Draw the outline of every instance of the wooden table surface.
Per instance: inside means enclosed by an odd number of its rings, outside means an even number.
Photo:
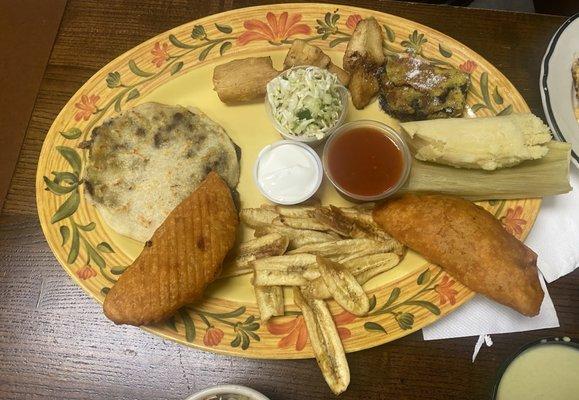
[[[0,216],[0,398],[139,399],[182,399],[193,392],[211,385],[226,383],[245,384],[263,392],[272,399],[333,399],[313,360],[269,361],[227,357],[184,347],[148,334],[136,328],[115,326],[102,315],[100,306],[74,285],[54,258],[45,241],[36,215],[34,187],[37,160],[45,134],[59,111],[86,80],[109,61],[143,41],[173,27],[206,15],[236,8],[270,2],[266,0],[171,1],[149,0],[104,1],[98,0],[68,0],[57,38],[39,90],[7,198]],[[557,329],[494,336],[494,347],[482,350],[474,364],[470,361],[476,338],[424,342],[419,332],[389,344],[348,355],[353,381],[342,399],[488,399],[496,372],[502,360],[524,343],[540,337],[558,335],[579,336],[579,270],[548,286],[562,325]],[[398,15],[430,26],[454,37],[484,56],[502,71],[521,92],[536,115],[543,116],[538,85],[540,62],[550,37],[564,19],[560,17],[365,0],[357,5]]]

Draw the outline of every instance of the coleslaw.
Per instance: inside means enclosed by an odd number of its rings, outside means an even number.
[[[322,139],[327,131],[337,123],[344,107],[342,96],[340,92],[343,88],[336,76],[325,69],[310,66],[304,67],[292,68],[271,81],[267,84],[267,99],[271,108],[272,117],[289,135],[318,139]]]

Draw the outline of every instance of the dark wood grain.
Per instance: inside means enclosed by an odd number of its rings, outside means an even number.
[[[109,61],[146,39],[178,25],[212,13],[257,4],[249,1],[229,0],[209,2],[140,0],[113,2],[69,0],[56,43],[43,79],[9,193],[0,220],[0,399],[102,399],[134,399],[151,398],[182,399],[196,390],[219,383],[235,383],[247,385],[262,391],[272,399],[333,399],[313,360],[283,361],[252,360],[222,356],[190,349],[156,337],[135,328],[115,326],[104,317],[99,306],[76,286],[57,263],[44,240],[36,215],[34,192],[36,165],[46,131],[64,104],[89,77]],[[548,286],[562,322],[559,329],[493,336],[495,346],[482,350],[474,364],[470,361],[475,338],[424,342],[419,332],[387,345],[348,355],[353,378],[349,389],[340,399],[488,399],[497,368],[506,357],[524,343],[540,337],[558,335],[579,336],[579,275],[577,271]],[[358,4],[418,21],[453,36],[489,59],[517,86],[535,113],[542,116],[538,86],[539,64],[549,38],[564,18],[558,17],[498,12],[365,0]]]

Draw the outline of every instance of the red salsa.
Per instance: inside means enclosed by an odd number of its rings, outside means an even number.
[[[359,127],[351,130],[335,138],[328,148],[327,165],[330,174],[334,182],[346,191],[356,195],[365,196],[376,196],[396,185],[400,179],[403,171],[404,163],[402,151],[389,137],[379,130],[371,127]]]

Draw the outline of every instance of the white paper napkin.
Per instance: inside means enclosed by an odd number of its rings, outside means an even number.
[[[538,217],[526,243],[531,248],[539,255],[538,266],[545,279],[550,282],[571,272],[579,266],[579,171],[571,166],[571,186],[575,189],[568,194],[545,198]],[[479,295],[446,317],[423,329],[424,340],[433,340],[449,338],[524,331],[557,327],[559,323],[553,303],[541,276],[541,284],[545,292],[545,297],[541,307],[540,314],[532,318],[526,317],[507,307],[501,305]]]

